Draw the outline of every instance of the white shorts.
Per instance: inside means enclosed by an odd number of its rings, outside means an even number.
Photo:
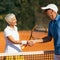
[[[60,55],[54,55],[54,60],[60,60]]]

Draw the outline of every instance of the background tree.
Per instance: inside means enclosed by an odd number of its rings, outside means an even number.
[[[4,19],[5,15],[9,13],[14,13],[16,15],[18,22],[17,27],[18,25],[19,30],[28,30],[32,29],[32,27],[36,24],[42,24],[42,22],[45,22],[46,25],[48,21],[48,19],[46,23],[44,18],[43,20],[44,16],[45,17],[40,8],[42,6],[44,6],[50,3],[54,3],[58,5],[59,6],[60,1],[55,0],[0,0],[0,31],[3,31],[6,26],[6,23]],[[55,2],[57,1],[57,3]],[[60,9],[60,8],[59,7],[59,9]]]

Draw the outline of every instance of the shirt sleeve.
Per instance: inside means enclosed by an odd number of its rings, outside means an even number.
[[[60,41],[60,22],[59,20],[57,27],[57,40],[59,41],[58,44]]]
[[[50,24],[49,22],[48,29],[48,36],[44,36],[46,37],[42,38],[43,40],[43,42],[48,42],[52,40],[52,35],[50,29],[51,29]]]
[[[11,34],[10,30],[6,29],[5,31],[4,29],[4,33],[5,37],[12,35]]]
[[[50,30],[51,26],[50,28],[50,24],[49,22],[48,29],[48,36],[51,36],[52,38],[52,35]]]

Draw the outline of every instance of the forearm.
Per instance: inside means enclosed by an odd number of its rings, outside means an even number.
[[[11,36],[10,36],[6,38],[14,44],[27,44],[27,41],[25,40],[19,41],[21,40],[16,40]]]
[[[14,44],[21,44],[21,41],[19,40],[9,40]]]
[[[15,44],[21,44],[21,41],[19,40],[15,41],[11,41]]]
[[[14,44],[21,44],[21,41],[20,40],[16,40],[11,36],[9,36],[6,38]]]
[[[33,40],[37,43],[42,43],[43,41],[43,39],[39,39],[37,40]]]
[[[52,40],[52,37],[49,37],[47,36],[41,39],[35,40],[35,42],[40,43],[48,42]]]

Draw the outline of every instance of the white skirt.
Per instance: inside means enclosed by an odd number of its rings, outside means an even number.
[[[10,44],[11,45],[7,45],[5,51],[5,53],[15,53],[22,52],[21,46],[17,44],[18,45],[14,45]]]

